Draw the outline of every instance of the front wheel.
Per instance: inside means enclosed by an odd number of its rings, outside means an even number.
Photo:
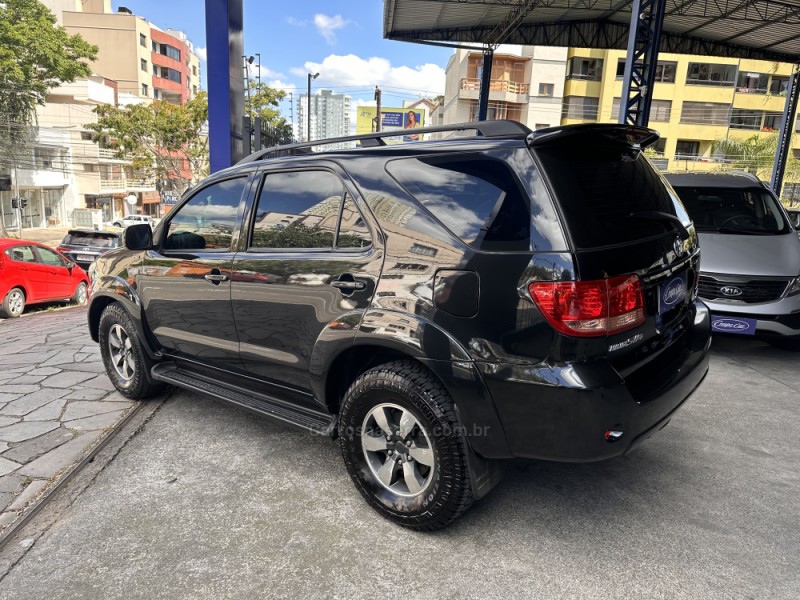
[[[15,287],[10,290],[0,305],[0,316],[7,318],[15,318],[21,316],[24,310],[26,301],[25,294],[21,288]]]
[[[448,525],[468,509],[473,500],[465,440],[451,398],[441,382],[423,366],[412,361],[394,361],[369,370],[356,379],[345,394],[340,413],[340,444],[347,469],[358,490],[371,506],[386,518],[411,529],[432,531]]]
[[[139,339],[134,323],[126,311],[118,303],[113,303],[106,307],[101,316],[99,326],[99,341],[101,356],[109,378],[120,393],[129,398],[137,400],[146,399],[161,391],[165,385],[152,379],[150,373],[153,363],[146,353]]]
[[[87,286],[85,282],[80,282],[77,287],[71,299],[71,303],[78,305],[85,305],[87,301]]]

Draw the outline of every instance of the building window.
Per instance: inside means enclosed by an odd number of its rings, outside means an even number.
[[[650,121],[669,122],[671,115],[671,100],[651,100]],[[614,98],[612,104],[611,115],[611,119],[615,121],[619,114],[620,104],[620,98]]]
[[[521,117],[521,105],[512,103],[502,102],[489,102],[487,109],[487,120],[500,120],[504,119],[520,121]],[[473,121],[477,120],[478,108],[478,101],[472,101],[471,105],[470,120]]]
[[[785,96],[787,92],[789,82],[789,78],[785,77],[773,76],[771,80],[769,91],[770,94],[780,96]]]
[[[656,67],[655,78],[655,82],[674,83],[676,74],[677,64],[676,62],[668,62],[658,61]],[[616,79],[621,79],[624,77],[625,59],[619,59],[617,67]]]
[[[734,87],[736,80],[736,66],[732,65],[701,63],[690,63],[688,71],[686,83],[692,85],[708,85]]]
[[[783,114],[781,113],[765,113],[764,123],[761,131],[773,132],[771,131],[779,131],[781,127]]]
[[[141,94],[144,96],[148,96],[149,94],[149,89],[148,85],[143,83],[142,85],[141,83]]]
[[[730,109],[729,104],[717,103],[689,102],[684,102],[682,107],[680,123],[689,123],[707,125],[728,125],[729,121]]]
[[[164,55],[175,60],[180,61],[180,50],[174,47],[170,46],[166,44],[160,44],[160,54]]]
[[[414,243],[409,250],[409,252],[422,255],[434,257],[438,253],[438,249],[423,245]]]
[[[153,52],[158,52],[158,44],[154,39],[152,42],[151,48]]]
[[[147,47],[147,39],[145,35],[140,33],[139,36],[140,45],[143,47]]]
[[[84,131],[80,133],[81,139],[81,140],[86,141],[92,141],[92,134],[93,133]]]
[[[147,70],[147,61],[144,59],[140,59],[140,66],[141,70],[146,72]]]
[[[192,72],[195,77],[197,74],[197,69],[196,65],[192,65]]]
[[[765,94],[768,89],[768,74],[747,72],[742,72],[738,74],[737,83],[737,92],[742,93],[758,93]]]
[[[694,141],[678,140],[676,144],[675,159],[696,157],[699,156],[699,141]]]
[[[554,84],[550,83],[540,83],[539,86],[539,93],[538,91],[539,96],[545,96],[552,97],[554,93]]]
[[[564,97],[564,103],[562,113],[562,118],[585,120],[597,120],[599,98],[574,96]]]
[[[94,173],[98,171],[97,166],[96,164],[92,163],[84,163],[83,166],[83,171],[87,173]]]
[[[761,126],[763,111],[739,109],[733,109],[731,113],[730,128],[733,129],[737,129],[760,130]]]
[[[603,59],[594,59],[574,57],[568,61],[567,75],[567,79],[576,79],[594,81],[600,81],[602,76]]]
[[[192,90],[195,95],[197,94],[198,90],[197,86],[195,85],[196,86],[192,86]]]
[[[160,77],[177,83],[181,83],[181,73],[175,69],[171,69],[167,67],[160,67],[160,71],[158,74]]]
[[[159,68],[157,65],[153,64],[152,67],[152,74],[156,76],[160,75],[159,74]]]

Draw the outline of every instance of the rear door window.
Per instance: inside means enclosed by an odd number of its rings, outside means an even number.
[[[67,235],[62,242],[62,244],[76,246],[102,248],[115,248],[119,246],[119,238],[115,236],[111,236],[100,234],[76,232]]]
[[[530,249],[531,219],[529,198],[511,168],[504,162],[478,153],[394,160],[387,165],[387,171],[437,219],[454,234],[467,244],[481,250],[492,251],[525,251]]]
[[[674,230],[675,226],[666,221],[656,221],[638,216],[646,213],[659,212],[677,216],[688,225],[688,218],[678,199],[674,197],[660,175],[642,153],[626,145],[611,142],[602,138],[574,136],[566,142],[555,143],[537,148],[536,153],[544,168],[563,213],[574,244],[578,249],[587,249],[635,241]]]

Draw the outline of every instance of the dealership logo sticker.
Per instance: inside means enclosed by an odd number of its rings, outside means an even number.
[[[685,295],[685,280],[682,276],[672,280],[663,287],[662,294],[662,301],[665,306],[672,306],[684,299]]]
[[[724,333],[754,335],[756,331],[757,322],[753,319],[714,316],[712,319],[712,329],[717,332]]]

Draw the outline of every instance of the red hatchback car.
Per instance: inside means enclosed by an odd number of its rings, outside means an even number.
[[[27,304],[68,300],[78,304],[84,304],[87,300],[87,288],[89,279],[85,271],[56,251],[42,244],[36,242],[7,238],[0,238],[0,313],[0,317],[12,318],[20,316]]]

